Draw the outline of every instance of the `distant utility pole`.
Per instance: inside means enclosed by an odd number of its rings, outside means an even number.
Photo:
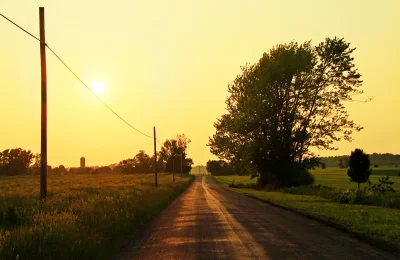
[[[47,83],[46,60],[46,52],[45,27],[44,8],[39,6],[40,30],[40,46],[41,68],[41,163],[40,186],[40,197],[42,200],[46,199],[47,193]]]
[[[200,176],[200,165],[198,166],[199,168],[199,172],[198,172]]]
[[[182,153],[180,156],[181,160],[180,163],[181,161],[180,167],[181,165],[181,178],[182,176],[183,172],[182,163],[182,159],[183,161],[182,157],[183,159]]]
[[[157,158],[156,141],[156,129],[154,125],[153,129],[154,137],[154,161],[155,165],[154,169],[155,173],[155,186],[157,189],[158,184],[157,175]]]
[[[172,156],[173,172],[173,182],[175,182],[174,171],[175,171],[174,164],[175,159],[175,155]]]

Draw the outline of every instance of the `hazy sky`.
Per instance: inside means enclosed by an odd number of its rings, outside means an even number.
[[[355,135],[352,143],[338,143],[340,150],[333,152],[320,152],[321,155],[347,154],[356,147],[362,148],[367,152],[383,152],[400,153],[400,115],[400,92],[396,77],[399,73],[400,20],[399,16],[400,0],[353,0],[277,1],[259,0],[145,1],[128,0],[124,1],[74,0],[62,1],[0,0],[0,11],[34,34],[39,36],[38,6],[45,6],[47,42],[89,86],[95,80],[103,81],[106,88],[101,97],[130,123],[152,136],[152,126],[156,125],[159,140],[173,137],[184,132],[192,141],[188,152],[196,164],[203,164],[212,157],[206,144],[214,131],[213,123],[224,111],[228,85],[240,71],[241,64],[257,62],[262,54],[276,44],[310,40],[316,45],[327,37],[343,37],[356,48],[355,63],[363,76],[365,97],[374,97],[373,101],[367,104],[355,102],[347,105],[352,119],[366,128]],[[50,165],[78,166],[80,156],[85,156],[88,165],[107,165],[133,156],[141,149],[152,154],[153,141],[135,132],[120,121],[86,90],[48,51],[48,148]],[[3,19],[0,19],[1,46],[0,51],[0,150],[18,147],[40,152],[40,62],[39,43]]]

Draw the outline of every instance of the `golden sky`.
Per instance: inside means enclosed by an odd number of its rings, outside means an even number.
[[[254,63],[272,46],[294,40],[300,42],[311,40],[315,45],[328,37],[343,37],[356,48],[355,63],[363,76],[365,97],[374,97],[373,101],[368,103],[353,102],[347,106],[352,118],[366,129],[354,135],[353,143],[338,143],[340,150],[333,152],[321,152],[322,155],[349,154],[353,148],[363,148],[367,153],[380,152],[400,153],[400,116],[399,87],[396,77],[400,69],[400,20],[399,16],[400,0],[331,0],[287,1],[249,0],[156,1],[42,0],[0,0],[0,11],[35,35],[39,35],[38,6],[45,7],[47,42],[88,85],[97,80],[104,81],[105,91],[100,97],[133,125],[152,136],[152,126],[156,125],[159,140],[173,137],[184,132],[192,141],[188,152],[196,164],[204,164],[212,157],[206,144],[214,131],[213,123],[224,111],[228,85],[240,71],[240,66],[248,62]],[[152,154],[153,141],[127,127],[97,100],[59,63],[51,53],[47,51],[48,79],[48,157],[50,165],[78,166],[80,157],[85,156],[88,165],[107,165],[133,156],[141,149]],[[39,43],[3,19],[0,19],[0,123],[0,150],[18,147],[40,152],[40,62]]]

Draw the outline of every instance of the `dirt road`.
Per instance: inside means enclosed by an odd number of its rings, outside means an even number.
[[[134,248],[123,253],[120,259],[309,259],[398,259],[398,258],[355,239],[344,233],[293,213],[274,207],[254,199],[231,192],[220,187],[209,177],[196,177],[196,179],[184,194],[170,205],[155,222],[150,231],[139,245]]]

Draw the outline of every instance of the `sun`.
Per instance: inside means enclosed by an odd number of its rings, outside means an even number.
[[[97,80],[93,82],[91,87],[94,93],[95,92],[97,94],[102,94],[104,91],[104,83],[102,81],[98,80]]]

